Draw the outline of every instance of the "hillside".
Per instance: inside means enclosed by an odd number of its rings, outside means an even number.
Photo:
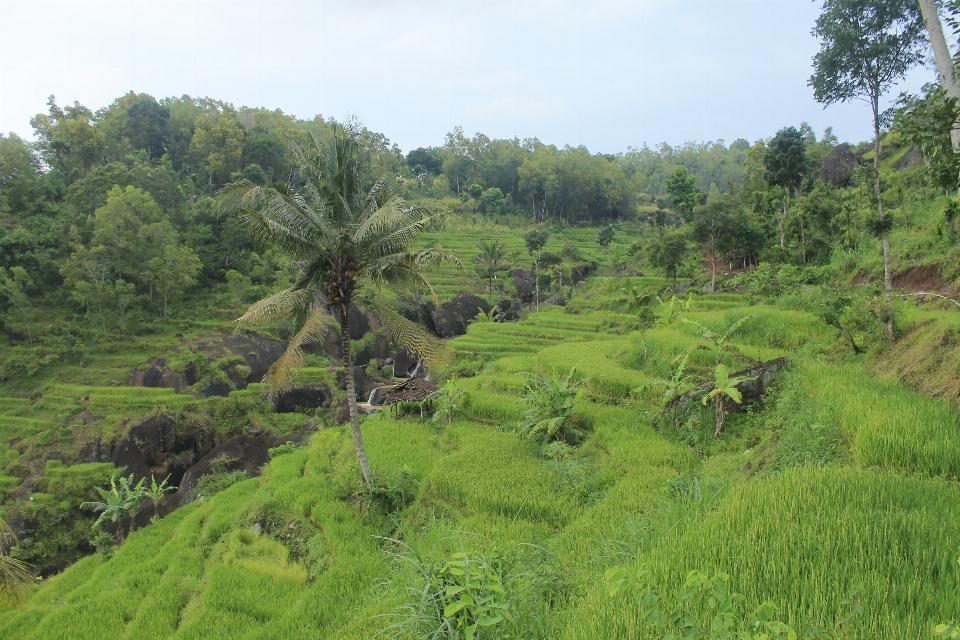
[[[497,560],[513,615],[501,628],[522,637],[642,637],[631,595],[608,596],[603,572],[616,565],[645,565],[667,601],[675,598],[688,570],[725,571],[750,608],[768,599],[791,625],[843,626],[855,637],[925,637],[934,624],[955,616],[958,581],[955,541],[960,504],[960,443],[956,412],[947,402],[919,395],[874,372],[873,365],[849,355],[838,331],[781,301],[733,294],[697,295],[685,318],[719,330],[748,315],[733,339],[734,350],[761,361],[786,356],[790,363],[763,405],[728,418],[722,439],[712,439],[712,414],[697,410],[679,427],[658,421],[661,391],[634,391],[653,379],[669,376],[673,356],[699,342],[694,324],[666,322],[665,307],[655,306],[661,324],[647,332],[647,358],[633,313],[625,313],[623,294],[634,286],[654,291],[668,284],[660,279],[599,277],[578,288],[567,307],[548,307],[517,323],[473,323],[465,336],[453,340],[463,395],[462,410],[448,426],[380,413],[363,421],[368,453],[383,485],[373,496],[361,492],[351,442],[343,427],[322,428],[301,449],[275,456],[259,478],[246,479],[209,498],[199,500],[132,534],[111,558],[89,556],[44,583],[23,610],[0,613],[0,633],[6,638],[166,638],[371,637],[416,608],[423,579],[414,565],[441,567],[458,549]],[[589,434],[580,447],[552,459],[511,431],[522,416],[520,372],[537,370],[563,376],[574,366],[589,379],[576,407],[580,422]],[[707,377],[715,357],[711,351],[693,351],[689,368],[698,380]],[[911,308],[909,322],[919,327],[948,313],[924,305]],[[46,402],[55,402],[65,390],[54,386]],[[854,609],[853,622],[839,622]]]

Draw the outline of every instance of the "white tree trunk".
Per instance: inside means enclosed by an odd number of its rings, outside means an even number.
[[[885,325],[885,332],[888,342],[893,342],[894,338],[892,288],[892,266],[889,234],[884,230],[881,237],[884,261],[884,285],[888,316]],[[882,223],[886,217],[883,207],[881,185],[879,173],[881,148],[880,139],[879,108],[877,96],[872,102],[874,121],[874,190],[877,201],[878,218]]]
[[[936,0],[919,0],[919,4],[933,50],[937,69],[943,86],[948,96],[960,98],[960,87],[955,72],[954,63],[945,37],[941,20],[939,14]],[[954,151],[960,153],[960,120],[957,120],[951,131],[951,138]],[[958,185],[958,194],[960,194],[960,185]],[[960,175],[957,182],[960,183]]]

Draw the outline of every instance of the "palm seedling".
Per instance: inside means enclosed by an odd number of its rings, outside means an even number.
[[[742,400],[742,395],[737,386],[744,382],[755,379],[751,377],[730,377],[730,373],[725,365],[717,364],[714,374],[714,388],[701,400],[705,407],[710,400],[714,400],[715,412],[715,438],[719,438],[723,428],[725,417],[725,398],[728,398],[739,404]]]
[[[29,569],[29,565],[10,555],[10,551],[16,544],[16,537],[4,520],[0,519],[0,609],[14,606],[23,602],[29,589],[34,583],[34,579]]]
[[[219,210],[238,213],[254,237],[291,255],[298,273],[292,286],[251,305],[236,323],[253,325],[294,317],[299,327],[283,355],[271,367],[265,378],[273,394],[292,386],[292,372],[303,364],[303,347],[323,337],[331,325],[339,329],[348,410],[360,468],[367,486],[373,481],[359,425],[351,353],[349,308],[361,305],[376,316],[392,339],[421,360],[433,361],[445,353],[444,345],[420,325],[410,322],[373,293],[385,286],[417,288],[436,296],[424,273],[426,267],[447,260],[463,267],[452,253],[441,250],[410,250],[411,244],[430,224],[439,221],[446,211],[420,204],[410,205],[393,193],[390,181],[382,176],[367,189],[363,183],[361,159],[363,155],[359,125],[335,125],[332,139],[323,144],[314,136],[309,150],[292,144],[299,167],[298,182],[261,186],[242,179],[218,192]]]

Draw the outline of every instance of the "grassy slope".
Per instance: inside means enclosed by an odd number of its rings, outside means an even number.
[[[630,602],[606,598],[601,582],[603,566],[622,558],[609,555],[609,539],[623,540],[672,589],[688,569],[725,569],[750,600],[772,599],[786,615],[830,623],[852,586],[861,589],[863,637],[922,637],[934,622],[951,619],[956,610],[955,549],[943,541],[958,539],[960,495],[953,483],[960,472],[960,450],[955,412],[944,402],[911,393],[890,380],[871,376],[863,363],[840,362],[820,354],[836,352],[835,337],[806,314],[746,303],[733,294],[702,298],[693,319],[719,327],[745,314],[756,313],[738,339],[741,352],[760,358],[799,354],[795,371],[803,386],[840,425],[853,456],[851,464],[793,469],[748,480],[750,463],[760,466],[776,441],[776,431],[757,427],[752,416],[731,418],[726,437],[703,457],[654,431],[655,396],[631,397],[630,390],[664,373],[664,357],[640,361],[641,338],[610,304],[623,282],[599,279],[565,311],[555,307],[517,324],[477,324],[452,344],[462,358],[490,361],[480,375],[460,381],[467,394],[464,413],[443,433],[412,420],[370,419],[364,425],[368,451],[375,469],[404,469],[416,480],[416,500],[397,518],[412,543],[438,519],[442,528],[483,533],[488,544],[504,548],[519,542],[536,543],[553,554],[549,570],[566,581],[543,637],[629,637],[638,633]],[[320,432],[305,450],[277,458],[262,476],[190,506],[132,536],[111,561],[89,558],[46,582],[25,610],[0,614],[1,637],[365,638],[388,623],[373,616],[393,610],[402,591],[379,582],[404,576],[386,557],[376,536],[393,529],[385,519],[361,514],[343,498],[355,465],[351,441],[341,428]],[[519,419],[517,372],[538,367],[560,373],[577,364],[592,379],[579,414],[594,430],[577,457],[588,473],[539,459],[530,444],[494,427]],[[677,481],[692,474],[732,488],[721,492],[702,520],[645,541],[630,537],[637,522],[656,520]],[[312,529],[312,553],[323,561],[311,564],[271,536],[255,537],[249,527],[271,509],[280,509],[282,521]],[[649,349],[669,355],[697,342],[691,327],[674,323],[649,332]],[[692,367],[707,372],[713,355],[696,351]]]

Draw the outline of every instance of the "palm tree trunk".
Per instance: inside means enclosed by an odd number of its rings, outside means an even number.
[[[723,429],[724,417],[724,404],[722,395],[718,395],[715,400],[715,421],[716,427],[715,434],[715,438],[719,438]]]
[[[340,311],[341,315],[341,342],[343,355],[344,378],[347,397],[347,403],[355,446],[364,481],[367,486],[372,485],[372,474],[366,454],[359,423],[350,342],[348,305],[341,305]]]
[[[784,225],[788,214],[789,196],[789,187],[787,187],[785,196],[783,213],[780,218],[779,231],[780,229],[780,243],[781,249],[785,249],[785,234]]]

